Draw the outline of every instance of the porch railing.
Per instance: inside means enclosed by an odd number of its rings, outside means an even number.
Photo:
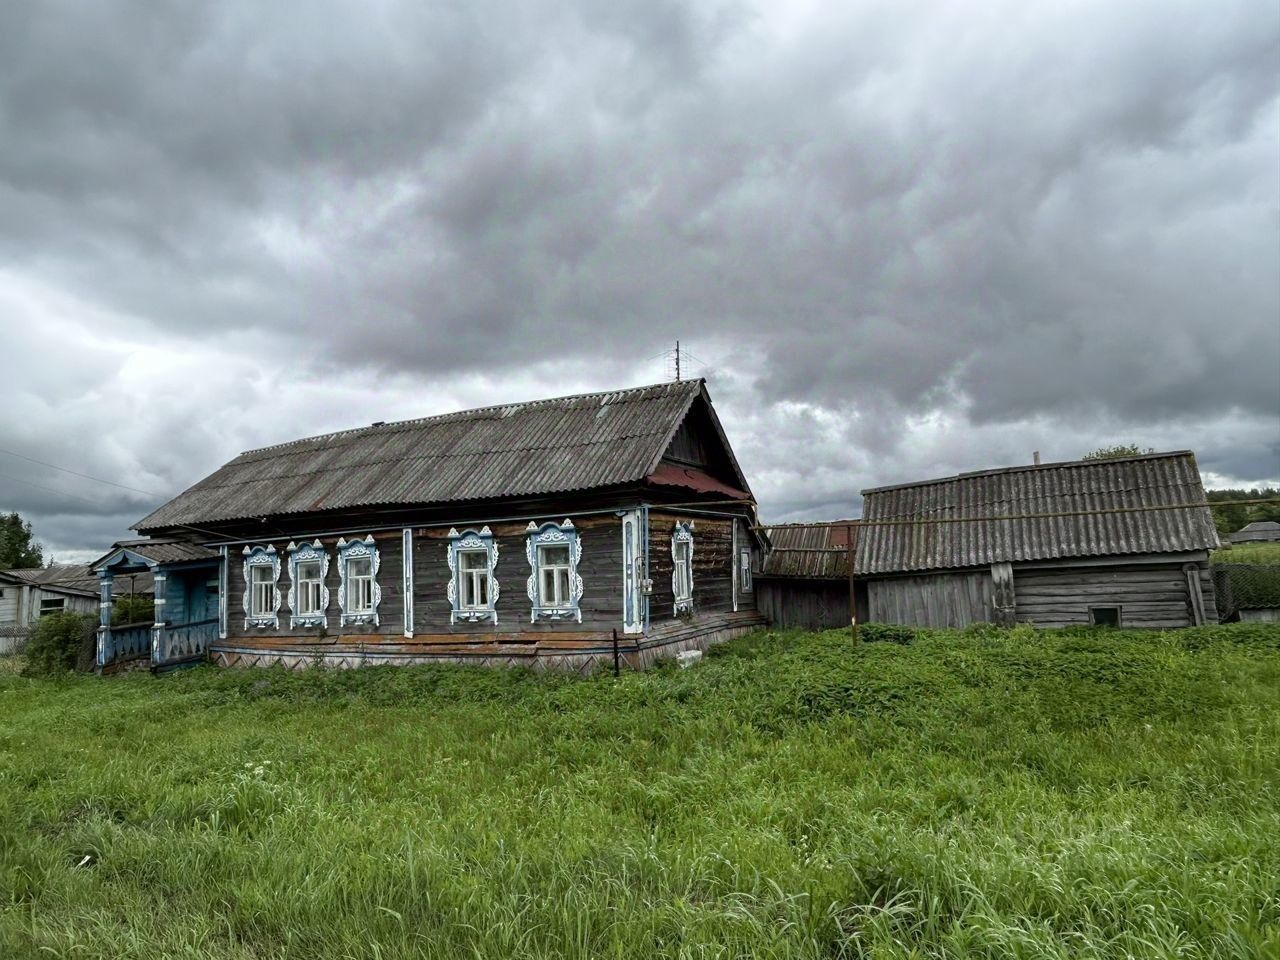
[[[150,658],[152,625],[148,624],[127,624],[110,628],[103,639],[104,646],[102,660],[102,666],[140,658]]]
[[[168,625],[158,629],[162,630],[159,640],[156,646],[158,656],[155,660],[156,665],[195,658],[203,655],[218,635],[218,618],[212,618],[184,624]]]

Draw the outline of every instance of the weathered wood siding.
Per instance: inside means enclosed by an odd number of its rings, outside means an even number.
[[[651,509],[649,516],[649,537],[650,543],[649,574],[655,585],[650,601],[650,624],[659,624],[675,618],[672,578],[673,564],[671,539],[677,521],[694,521],[693,561],[693,599],[695,613],[733,612],[734,598],[733,520],[700,516],[692,517]],[[738,611],[753,609],[755,593],[744,593],[739,598]]]
[[[377,581],[381,589],[378,626],[341,627],[338,594],[340,583],[336,535],[307,538],[308,542],[319,539],[330,560],[325,583],[329,590],[328,627],[325,633],[330,637],[345,634],[376,636],[398,635],[403,633],[403,552],[399,531],[373,534],[381,558]],[[274,545],[280,556],[281,570],[278,582],[281,593],[278,628],[245,628],[244,600],[245,588],[243,557],[238,551],[232,551],[228,565],[228,638],[268,638],[312,640],[322,635],[319,627],[290,627],[289,592],[290,586],[287,541],[263,541],[260,545]]]
[[[570,620],[530,622],[531,603],[527,593],[527,581],[531,572],[526,552],[528,522],[489,525],[499,548],[495,572],[499,587],[497,604],[498,622],[450,623],[451,606],[447,593],[450,574],[448,563],[448,529],[432,528],[414,532],[414,633],[478,637],[491,634],[530,633],[593,633],[622,629],[622,590],[623,564],[620,517],[610,515],[572,518],[583,551],[577,569],[585,587],[579,604],[583,621]],[[548,515],[539,522],[559,522],[565,518]]]
[[[1185,627],[1193,623],[1187,579],[1180,563],[1150,565],[1058,567],[1015,571],[1017,620],[1047,627],[1056,626],[1086,625],[1090,623],[1089,608],[1095,606],[1121,606],[1121,626],[1163,628]],[[1205,595],[1206,622],[1216,622],[1211,582]],[[1201,577],[1202,591],[1206,590],[1205,577]]]
[[[891,623],[934,628],[965,627],[974,622],[988,622],[991,617],[993,590],[991,574],[988,568],[980,571],[963,571],[868,581],[869,619],[873,622]]]
[[[757,608],[776,628],[818,630],[849,626],[849,590],[847,582],[832,580],[814,580],[758,578],[755,582]]]

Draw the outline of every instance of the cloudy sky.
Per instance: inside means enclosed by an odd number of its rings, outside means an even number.
[[[1045,458],[1066,460],[1111,442],[1195,449],[1210,485],[1280,483],[1280,4],[1257,2],[879,2],[842,4],[623,2],[112,3],[0,1],[0,331],[7,404],[0,426],[0,508],[20,510],[59,560],[98,554],[152,508],[244,449],[344,427],[492,403],[662,381],[671,342],[687,346],[686,372],[704,376],[768,520],[856,515],[861,487]],[[120,483],[113,487],[32,460]]]

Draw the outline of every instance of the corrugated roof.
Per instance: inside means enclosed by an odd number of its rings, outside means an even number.
[[[995,563],[1081,557],[1193,551],[1217,547],[1218,539],[1210,510],[1204,504],[1205,496],[1193,453],[1183,451],[1110,460],[1080,461],[1007,468],[864,491],[864,521],[931,520],[969,518],[1012,518],[953,523],[864,524],[859,531],[857,562],[858,575],[980,566]],[[1026,515],[1078,514],[1045,518]],[[1178,505],[1177,509],[1149,509]]]
[[[99,593],[99,579],[88,564],[55,564],[47,567],[17,569],[0,571],[0,577],[27,584],[44,590],[97,597]],[[134,574],[134,593],[151,593],[153,588],[151,574]],[[113,590],[117,593],[128,593],[129,576],[115,577]]]
[[[96,568],[119,549],[126,549],[158,564],[174,564],[202,560],[219,559],[219,552],[194,543],[180,540],[163,538],[145,538],[117,542],[105,556],[94,562],[91,566]]]
[[[848,574],[846,530],[851,523],[856,525],[857,521],[833,521],[828,523],[770,525],[763,528],[770,546],[763,558],[760,576],[805,579],[847,579]]]
[[[1229,540],[1234,543],[1280,541],[1280,523],[1273,521],[1253,521],[1230,535]]]
[[[537,495],[589,489],[641,480],[655,468],[692,403],[705,390],[701,379],[616,391],[497,406],[334,433],[245,452],[136,524],[139,531],[257,517],[372,506],[413,505]]]

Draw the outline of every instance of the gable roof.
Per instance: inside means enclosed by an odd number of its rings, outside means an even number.
[[[863,518],[867,521],[923,521],[968,518],[970,522],[879,524],[869,522],[860,529],[857,556],[858,575],[972,567],[994,563],[1083,557],[1195,551],[1216,548],[1218,539],[1193,454],[1189,450],[1108,460],[1078,461],[990,470],[933,480],[864,490]],[[1046,518],[1043,514],[1075,514]]]
[[[699,399],[705,402],[721,442],[729,449],[701,379],[622,390],[503,405],[337,432],[245,452],[139,522],[134,529],[143,531],[232,520],[363,507],[421,505],[570,492],[641,481],[654,472],[684,418]],[[728,452],[742,491],[750,491]]]
[[[1232,543],[1258,541],[1262,542],[1273,541],[1280,541],[1280,522],[1263,520],[1251,522],[1237,531],[1231,534],[1229,538]]]
[[[54,564],[47,567],[14,569],[0,571],[0,581],[36,587],[43,591],[97,598],[99,594],[99,578],[90,565],[82,564]],[[150,593],[152,589],[152,577],[148,574],[135,576],[134,593]],[[115,581],[128,583],[127,578],[117,577]]]

